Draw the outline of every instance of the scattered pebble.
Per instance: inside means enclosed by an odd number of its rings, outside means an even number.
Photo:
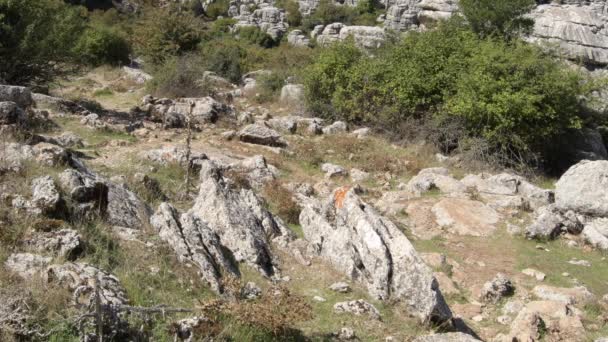
[[[314,296],[313,299],[314,301],[319,302],[326,302],[326,299],[320,296]]]
[[[537,278],[535,279],[542,282],[546,277],[546,275],[544,273],[537,270],[531,268],[527,268],[527,269],[522,270],[522,273],[531,277]]]

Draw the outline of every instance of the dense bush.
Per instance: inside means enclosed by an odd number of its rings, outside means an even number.
[[[375,59],[362,55],[351,42],[337,45],[323,53],[304,73],[307,96],[311,109],[327,117],[345,119],[352,122],[371,124],[392,130],[408,118],[432,117],[440,121],[458,119],[464,131],[463,137],[483,139],[491,144],[492,149],[516,156],[545,153],[544,146],[569,129],[581,127],[579,98],[587,94],[585,83],[580,75],[566,68],[536,47],[518,41],[506,42],[501,39],[481,39],[459,19],[454,19],[431,31],[407,35],[402,41],[379,52]]]
[[[86,26],[86,12],[84,8],[67,5],[61,0],[14,1],[10,0],[0,0],[0,61],[0,77],[9,83],[30,85],[44,83],[53,78],[59,70],[57,63],[67,62],[73,59],[72,47]]]
[[[529,33],[532,29],[534,25],[534,21],[524,16],[536,6],[536,1],[532,0],[460,0],[460,8],[474,31],[482,36],[489,36],[494,35],[510,39],[518,36],[523,33]]]
[[[86,64],[95,65],[107,64],[114,65],[125,64],[129,62],[130,46],[124,37],[114,30],[102,27],[102,28],[88,28],[79,39],[74,49],[77,59]]]
[[[238,29],[238,37],[251,44],[258,45],[265,48],[270,48],[277,45],[277,43],[271,36],[266,33],[262,31],[257,27],[253,26],[245,26]]]
[[[143,18],[139,21],[134,33],[134,40],[136,51],[148,62],[155,64],[161,64],[168,58],[189,52],[196,49],[202,38],[202,22],[194,16],[193,12],[187,11],[181,11],[177,9],[158,9],[150,8],[144,13]]]
[[[166,60],[163,64],[156,68],[153,79],[147,83],[148,90],[158,96],[175,98],[184,97],[198,97],[210,95],[210,91],[205,85],[200,82],[203,78],[205,66],[200,57],[194,54],[185,54],[187,55],[173,57]]]
[[[305,29],[309,30],[313,28],[317,25],[325,25],[337,22],[343,23],[347,25],[365,25],[372,26],[376,25],[376,19],[379,13],[377,4],[372,0],[362,0],[354,7],[343,5],[338,5],[329,0],[321,0],[318,6],[310,16],[302,20],[302,24]]]
[[[230,5],[228,0],[217,0],[208,5],[207,9],[205,14],[208,18],[216,20],[219,16],[224,16],[224,17],[228,15],[228,10]]]

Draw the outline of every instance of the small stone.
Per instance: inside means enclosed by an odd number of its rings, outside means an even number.
[[[314,301],[319,302],[325,302],[328,301],[324,298],[320,296],[314,296],[313,299]]]
[[[480,322],[484,320],[484,319],[483,315],[477,315],[471,318],[471,319],[476,322]]]
[[[563,274],[562,272],[562,276],[567,277],[571,276],[570,275],[568,272],[564,272]]]
[[[344,327],[343,326],[337,335],[337,338],[340,340],[352,340],[356,338],[356,336],[354,330],[350,328]]]
[[[337,177],[345,176],[348,172],[342,167],[341,166],[329,163],[325,163],[321,165],[321,170],[325,173],[325,177],[328,179],[332,178]]]
[[[544,273],[534,269],[528,268],[523,270],[522,269],[522,273],[531,277],[533,277],[537,279],[539,281],[543,281],[546,277],[546,275]]]
[[[252,282],[247,282],[245,285],[241,290],[241,296],[247,299],[251,300],[256,299],[261,295],[262,291],[261,289],[256,283]]]
[[[484,284],[481,295],[481,300],[485,302],[492,303],[496,303],[503,297],[512,295],[515,289],[511,281],[502,273],[498,273],[494,279]]]
[[[366,315],[373,319],[380,320],[380,312],[371,304],[361,299],[356,300],[345,302],[340,302],[335,304],[333,308],[335,313],[349,313],[353,314],[357,316]]]
[[[536,249],[541,250],[548,252],[550,251],[550,250],[541,245],[536,245]]]
[[[497,317],[496,321],[500,324],[504,325],[508,325],[510,324],[512,320],[510,316],[504,315],[500,315],[502,316]]]
[[[573,259],[569,261],[568,262],[568,263],[574,265],[587,267],[591,267],[591,263],[590,262],[586,260],[581,260]]]
[[[577,247],[578,245],[578,243],[577,242],[573,240],[569,240],[566,244],[568,247],[573,248]]]
[[[347,293],[351,291],[350,285],[344,282],[338,282],[333,284],[329,287],[329,288],[334,291],[340,293]]]

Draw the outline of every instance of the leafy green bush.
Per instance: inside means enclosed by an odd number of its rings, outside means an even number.
[[[246,54],[245,50],[238,42],[230,40],[215,40],[207,43],[202,47],[202,56],[208,70],[216,73],[221,76],[226,78],[235,83],[240,82],[241,76],[245,69],[242,66],[243,61]]]
[[[217,0],[209,4],[205,13],[207,17],[212,19],[216,19],[220,16],[224,16],[224,17],[228,15],[228,10],[230,5],[228,0]]]
[[[62,0],[48,0],[26,1],[0,0],[0,61],[0,78],[12,84],[34,85],[49,82],[60,70],[61,63],[73,60],[72,47],[86,27],[86,9],[65,4]]]
[[[245,26],[238,29],[238,36],[242,39],[251,44],[258,45],[265,48],[270,48],[278,44],[271,36],[266,33],[262,31],[257,27],[253,26]]]
[[[286,13],[287,13],[286,18],[288,24],[292,27],[297,27],[301,25],[303,17],[299,9],[299,3],[294,0],[284,0],[280,1],[277,1],[276,5],[277,7],[285,9]]]
[[[257,90],[259,95],[256,97],[256,101],[260,103],[269,102],[276,99],[280,93],[282,88],[285,84],[286,75],[279,73],[274,72],[259,76],[257,80]]]
[[[329,0],[321,0],[318,6],[310,16],[302,20],[304,28],[308,30],[313,28],[317,25],[325,25],[337,22],[343,23],[347,25],[365,25],[372,26],[376,25],[376,18],[380,12],[375,3],[374,0],[361,0],[355,7],[351,7],[344,5],[338,5]]]
[[[103,64],[110,64],[112,65],[125,64],[129,62],[130,47],[126,39],[115,31],[107,28],[100,28],[94,27],[86,30],[78,41],[74,49],[74,53],[81,62],[96,66]]]
[[[210,89],[200,82],[204,74],[205,66],[200,57],[194,54],[188,54],[186,55],[173,57],[165,61],[165,63],[158,67],[154,73],[154,77],[147,85],[148,90],[157,96],[174,98],[183,97],[198,97],[210,95]]]
[[[516,40],[509,42],[499,39],[481,39],[459,19],[453,19],[434,30],[421,33],[410,33],[400,42],[376,53],[376,57],[363,56],[351,42],[337,45],[322,52],[320,56],[304,73],[307,98],[311,109],[326,117],[379,126],[390,131],[409,118],[432,117],[440,121],[456,120],[461,123],[464,134],[458,139],[481,138],[488,142],[492,150],[509,154],[517,160],[523,155],[539,154],[547,158],[545,146],[570,129],[579,129],[582,123],[580,98],[588,94],[589,89],[583,77],[559,63],[536,47]]]
[[[150,8],[145,13],[135,29],[134,36],[134,40],[136,51],[143,56],[146,61],[156,65],[161,64],[168,58],[186,53],[195,50],[202,39],[202,22],[194,16],[192,12],[173,9],[158,9]]]
[[[510,39],[514,38],[523,33],[529,33],[532,29],[534,25],[534,21],[530,18],[523,16],[530,12],[536,5],[536,1],[532,0],[460,0],[460,8],[470,24],[473,31],[482,36],[491,36],[493,35]]]

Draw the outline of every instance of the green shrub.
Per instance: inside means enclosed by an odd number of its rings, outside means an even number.
[[[299,3],[294,0],[285,0],[281,1],[277,1],[276,5],[277,7],[285,9],[286,13],[287,13],[286,17],[287,21],[290,27],[297,27],[301,25],[303,18],[299,8]]]
[[[532,29],[535,23],[532,19],[524,16],[536,6],[536,1],[532,0],[461,0],[460,3],[461,10],[475,32],[482,36],[490,36],[494,35],[508,39],[513,39],[521,34],[529,33]]]
[[[246,26],[238,28],[238,37],[246,42],[251,44],[258,45],[261,47],[268,48],[275,46],[277,43],[271,36],[266,33],[262,31],[257,27],[253,26]]]
[[[147,85],[148,90],[157,96],[174,98],[185,97],[198,97],[210,95],[210,89],[200,82],[203,77],[205,69],[204,64],[200,57],[194,54],[188,54],[183,56],[173,57],[165,61],[162,65],[158,67],[154,73],[154,77]]]
[[[74,49],[74,52],[79,60],[84,63],[95,66],[106,64],[114,65],[125,64],[129,62],[130,47],[127,41],[119,34],[115,31],[107,28],[100,28],[94,27],[86,30],[78,41]]]
[[[256,97],[256,101],[260,103],[270,102],[276,99],[285,83],[286,76],[283,74],[274,72],[262,75],[258,77],[257,82],[257,90],[259,95]]]
[[[202,22],[194,16],[192,12],[164,8],[166,9],[150,9],[144,13],[143,17],[135,29],[134,36],[134,43],[137,52],[143,56],[146,61],[156,65],[161,64],[168,58],[195,50],[202,39]]]
[[[207,69],[216,73],[221,76],[226,78],[235,83],[240,82],[242,74],[245,70],[242,65],[246,52],[244,48],[237,42],[229,40],[217,40],[206,43],[202,48],[202,53]]]
[[[209,4],[205,13],[207,17],[212,19],[216,19],[220,16],[227,16],[230,5],[228,0],[217,0]]]
[[[438,128],[445,125],[441,122],[457,121],[464,133],[449,134],[461,141],[480,138],[489,144],[486,150],[506,155],[506,160],[534,159],[536,155],[551,159],[546,148],[568,130],[581,128],[581,98],[588,94],[589,87],[582,77],[543,52],[539,48],[517,40],[506,42],[501,38],[481,38],[460,20],[456,18],[431,31],[409,34],[400,42],[377,52],[373,58],[361,54],[352,43],[338,44],[322,52],[318,59],[303,72],[307,97],[311,109],[326,117],[373,125],[392,131],[409,118],[435,118]]]
[[[65,4],[62,0],[48,0],[26,1],[0,0],[0,61],[0,77],[9,83],[27,85],[43,84],[49,81],[60,72],[64,62],[73,60],[72,47],[86,27],[86,9]]]

